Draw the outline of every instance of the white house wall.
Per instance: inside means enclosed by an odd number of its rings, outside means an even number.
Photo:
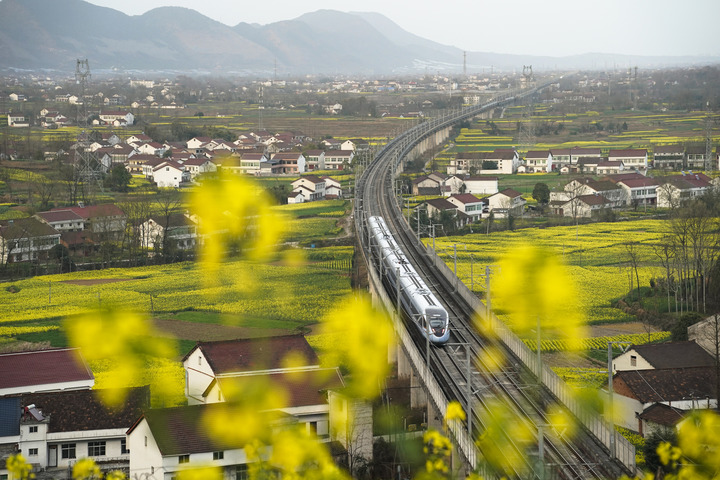
[[[214,373],[200,349],[196,348],[186,360],[183,365],[186,373],[186,395],[189,405],[204,403],[202,395],[214,378]]]
[[[127,444],[130,451],[130,473],[129,478],[163,478],[161,470],[163,463],[163,459],[156,442],[145,419],[143,419],[128,436]]]

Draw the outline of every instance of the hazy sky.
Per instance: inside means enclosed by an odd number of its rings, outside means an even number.
[[[720,0],[471,0],[432,0],[428,1],[354,0],[244,0],[89,0],[94,4],[109,7],[131,15],[140,15],[155,7],[172,5],[191,8],[211,18],[231,26],[243,22],[265,24],[295,18],[303,14],[321,9],[332,9],[345,12],[360,11],[381,13],[409,32],[431,40],[470,51],[560,56],[593,52],[647,55],[720,55],[720,39],[716,33],[717,23],[720,18]]]

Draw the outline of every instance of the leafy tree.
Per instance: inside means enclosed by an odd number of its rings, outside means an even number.
[[[673,326],[671,331],[672,337],[672,341],[688,341],[688,327],[703,319],[700,314],[694,312],[690,312],[683,315],[678,319],[677,323]]]
[[[112,168],[104,181],[104,186],[114,191],[121,192],[127,192],[132,179],[132,176],[123,164],[115,164]]]
[[[532,193],[532,198],[542,205],[546,205],[549,201],[550,197],[550,190],[547,184],[542,182],[535,183]]]
[[[661,475],[654,478],[663,478],[663,474],[672,473],[676,468],[662,462],[657,451],[660,444],[666,442],[673,446],[678,446],[677,432],[673,429],[653,431],[646,439],[644,449],[645,462],[649,471],[655,473],[661,473]]]

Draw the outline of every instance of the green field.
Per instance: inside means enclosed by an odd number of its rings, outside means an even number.
[[[653,252],[651,245],[662,237],[667,224],[662,220],[638,220],[613,223],[601,223],[499,232],[488,235],[474,234],[458,237],[436,238],[435,243],[440,256],[451,269],[453,268],[453,244],[457,244],[458,276],[466,285],[471,286],[470,275],[471,254],[473,263],[474,291],[484,294],[485,266],[495,265],[504,254],[515,246],[526,244],[549,249],[561,257],[571,273],[581,297],[579,303],[585,306],[585,315],[589,324],[634,321],[634,317],[612,307],[612,302],[625,296],[630,291],[628,259],[625,243],[636,242],[640,245],[640,265],[639,274],[642,287],[648,286],[649,280],[662,274],[658,259]],[[533,286],[518,285],[518,295],[522,295],[522,290]],[[493,305],[502,316],[503,305]],[[431,240],[426,239],[425,244],[431,244]]]

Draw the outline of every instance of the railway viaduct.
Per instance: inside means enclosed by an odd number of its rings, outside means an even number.
[[[410,375],[412,400],[417,406],[427,401],[429,426],[437,426],[450,401],[459,400],[468,414],[468,421],[464,424],[457,422],[449,426],[451,437],[467,472],[487,464],[474,441],[483,430],[482,419],[478,412],[484,408],[488,396],[514,396],[510,391],[500,392],[490,386],[506,380],[487,380],[489,375],[476,360],[483,347],[470,325],[473,312],[486,310],[485,306],[430,249],[426,248],[415,238],[401,214],[393,189],[395,176],[402,172],[404,164],[426,151],[441,145],[448,139],[452,125],[479,115],[488,115],[493,109],[513,104],[548,86],[550,82],[532,90],[510,93],[484,104],[449,112],[434,119],[420,123],[389,141],[368,164],[361,166],[357,181],[354,217],[356,230],[366,259],[369,240],[366,218],[373,215],[382,215],[391,226],[398,242],[412,260],[420,274],[425,275],[426,284],[435,286],[438,298],[453,298],[459,307],[453,307],[457,318],[451,329],[457,334],[444,349],[431,348],[415,339],[405,327],[390,293],[385,291],[380,274],[371,262],[367,262],[370,288],[375,302],[392,314],[398,339],[397,350],[388,355],[397,363],[399,375]],[[551,401],[561,403],[579,422],[583,435],[571,443],[544,429],[542,412],[522,411],[537,430],[538,463],[513,472],[482,471],[486,478],[495,478],[501,474],[519,478],[531,474],[540,478],[600,478],[614,478],[626,473],[635,474],[635,449],[601,418],[589,412],[574,399],[568,387],[548,368],[537,361],[537,357],[487,309],[486,321],[493,325],[501,344],[518,370],[517,375],[529,374],[542,381],[542,397],[534,400],[542,404],[538,410]],[[531,410],[514,400],[516,409]],[[458,330],[466,331],[467,338],[460,336]],[[544,457],[544,447],[549,457]]]

